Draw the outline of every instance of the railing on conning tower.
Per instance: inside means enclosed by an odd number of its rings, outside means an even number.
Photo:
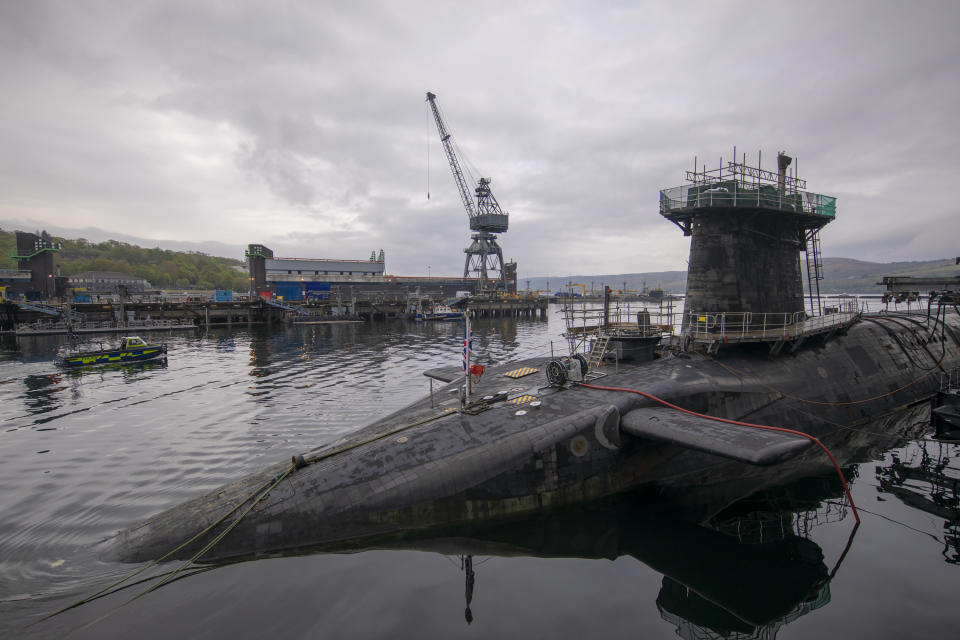
[[[745,185],[731,180],[709,184],[686,185],[660,190],[660,213],[664,214],[686,210],[713,207],[722,207],[759,208],[810,214],[834,218],[836,214],[836,197],[804,191],[781,192],[773,185]]]
[[[660,213],[666,215],[690,210],[717,207],[759,208],[815,215],[833,219],[836,215],[836,198],[803,190],[807,182],[793,176],[784,175],[749,166],[745,163],[731,161],[713,170],[687,171],[688,184],[660,190]]]

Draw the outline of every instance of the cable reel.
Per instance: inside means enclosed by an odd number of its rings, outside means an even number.
[[[565,384],[569,381],[574,382],[582,382],[585,376],[588,368],[587,359],[582,354],[575,354],[571,356],[549,361],[545,367],[545,371],[548,383],[553,386],[561,386]]]

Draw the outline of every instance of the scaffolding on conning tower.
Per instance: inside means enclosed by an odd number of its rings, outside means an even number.
[[[806,181],[797,177],[796,162],[790,171],[793,158],[780,151],[777,156],[777,172],[762,170],[762,155],[758,153],[758,163],[756,167],[748,165],[744,153],[741,161],[736,161],[737,153],[734,147],[734,160],[725,163],[721,157],[719,167],[708,171],[705,164],[700,169],[696,157],[693,171],[686,171],[687,184],[662,190],[660,194],[660,213],[683,230],[685,236],[692,235],[694,216],[724,211],[752,211],[789,215],[795,218],[799,232],[797,240],[804,253],[807,275],[807,289],[811,312],[821,314],[819,281],[823,279],[819,230],[836,217],[836,197],[806,191]]]

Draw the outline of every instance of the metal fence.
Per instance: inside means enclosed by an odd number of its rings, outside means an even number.
[[[789,339],[805,335],[819,333],[848,324],[857,314],[857,306],[855,301],[846,301],[839,305],[836,312],[820,316],[808,317],[804,311],[789,313],[765,313],[735,312],[707,313],[692,311],[686,312],[685,333],[695,338],[717,340],[736,341]]]
[[[615,296],[605,312],[602,304],[577,298],[563,298],[561,310],[565,325],[564,335],[567,339],[570,353],[581,353],[590,351],[591,342],[601,335],[613,337],[622,336],[649,336],[653,335],[666,336],[674,333],[676,320],[680,317],[673,298],[667,297],[655,304],[630,301]]]
[[[750,207],[772,209],[825,216],[831,218],[836,217],[836,197],[804,191],[791,191],[783,192],[769,185],[747,186],[731,181],[722,183],[687,185],[665,189],[660,192],[660,212],[664,213],[691,208],[724,207]]]
[[[191,320],[183,319],[149,319],[145,320],[136,320],[120,323],[109,321],[97,321],[69,323],[62,321],[50,321],[40,320],[28,323],[19,323],[16,328],[16,333],[21,335],[34,334],[81,333],[116,332],[121,332],[138,329],[147,330],[197,329],[196,325]]]

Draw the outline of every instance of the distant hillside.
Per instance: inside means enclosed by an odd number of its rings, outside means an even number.
[[[956,264],[955,259],[944,259],[929,261],[878,263],[861,261],[845,258],[823,258],[824,278],[820,286],[821,293],[867,293],[883,291],[883,287],[876,284],[880,282],[884,276],[921,276],[925,277],[952,276],[960,274],[960,268]]]
[[[203,253],[162,250],[157,248],[149,249],[113,240],[93,244],[82,238],[78,239],[54,238],[63,244],[61,251],[55,255],[55,264],[61,275],[67,276],[86,271],[110,271],[130,274],[144,278],[157,288],[215,289],[248,290],[249,282],[246,272],[241,270],[245,263],[235,259],[209,256]],[[11,252],[16,249],[15,233],[0,229],[0,268],[17,269],[17,262],[9,257]]]
[[[960,266],[955,265],[955,259],[941,259],[929,261],[878,263],[868,262],[845,258],[823,258],[824,279],[820,284],[821,293],[866,293],[881,292],[884,288],[876,284],[885,276],[951,276],[960,274]],[[645,286],[649,288],[661,287],[668,293],[682,294],[686,289],[686,271],[666,271],[626,274],[580,275],[549,277],[519,278],[518,286],[524,290],[529,282],[530,289],[561,291],[569,283],[584,284],[587,290],[602,291],[605,284],[614,289],[623,289],[626,282],[626,289],[641,291]],[[805,269],[803,275],[806,281]]]

